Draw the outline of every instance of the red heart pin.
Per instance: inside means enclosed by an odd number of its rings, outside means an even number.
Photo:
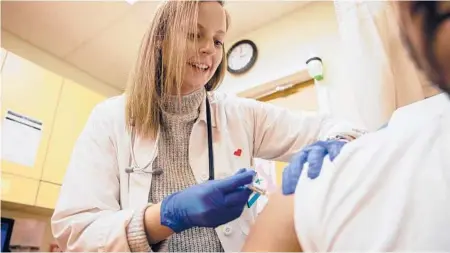
[[[242,150],[241,149],[237,149],[234,153],[235,156],[241,156]]]

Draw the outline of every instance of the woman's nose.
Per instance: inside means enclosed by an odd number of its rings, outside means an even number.
[[[213,54],[214,52],[214,42],[210,41],[204,41],[200,43],[200,53],[205,54]]]

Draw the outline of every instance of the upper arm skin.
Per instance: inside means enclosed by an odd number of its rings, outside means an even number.
[[[302,251],[296,236],[294,224],[294,195],[284,196],[280,190],[270,195],[267,205],[257,218],[256,222],[251,229],[250,233],[242,250],[244,252],[297,252]]]

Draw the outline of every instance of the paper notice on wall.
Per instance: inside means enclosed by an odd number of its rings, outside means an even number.
[[[2,160],[5,160],[30,167],[34,167],[34,165],[42,136],[42,122],[28,117],[12,111],[8,111],[2,123],[1,130],[1,135],[2,145],[1,154]]]

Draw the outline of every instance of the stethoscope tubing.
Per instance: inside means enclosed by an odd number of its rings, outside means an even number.
[[[209,100],[207,95],[205,100],[206,106],[206,111],[207,133],[208,149],[209,171],[209,180],[214,180],[215,176],[214,160],[213,143],[212,137],[211,114],[211,109]],[[125,169],[128,174],[138,172],[156,174],[156,170],[148,171],[147,172],[147,168],[154,162],[155,154],[152,158],[144,167],[140,167],[137,163],[135,156],[135,152],[134,148],[136,135],[134,126],[131,127],[130,146],[130,150],[129,163],[127,168]],[[157,137],[155,143],[155,150],[158,143],[160,134],[158,129]],[[162,170],[158,170],[158,174],[162,174]]]

